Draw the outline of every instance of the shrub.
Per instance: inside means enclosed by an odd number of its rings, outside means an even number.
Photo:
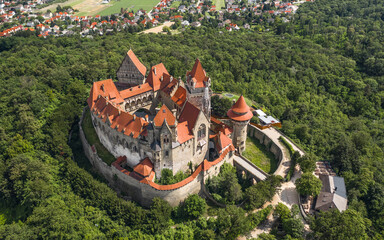
[[[202,215],[206,210],[207,206],[205,200],[196,194],[191,194],[193,195],[189,195],[185,200],[182,206],[182,208],[183,216],[184,216],[190,219],[195,219]]]

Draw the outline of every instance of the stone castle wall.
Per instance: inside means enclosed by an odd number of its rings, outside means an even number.
[[[268,151],[272,152],[277,160],[278,160],[278,165],[280,165],[280,163],[283,158],[283,149],[281,149],[278,145],[259,129],[256,127],[249,124],[248,127],[247,134],[248,136],[256,139],[259,140],[260,143],[265,145]]]
[[[202,194],[202,187],[204,183],[204,179],[210,176],[217,175],[221,165],[225,162],[231,162],[233,158],[227,153],[224,158],[217,162],[215,166],[210,167],[208,170],[204,171],[202,163],[195,172],[188,178],[179,183],[171,185],[158,185],[154,183],[146,184],[147,183],[142,183],[128,175],[125,174],[113,166],[109,166],[98,156],[95,148],[89,145],[86,139],[81,125],[85,112],[83,110],[83,114],[79,122],[80,136],[84,151],[92,166],[102,175],[103,175],[112,187],[116,188],[130,196],[134,200],[144,206],[149,206],[152,202],[152,198],[159,197],[169,202],[172,206],[176,206],[191,194]]]

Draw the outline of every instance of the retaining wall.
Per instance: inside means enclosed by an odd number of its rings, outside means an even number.
[[[248,127],[247,134],[248,136],[256,139],[259,140],[260,143],[265,145],[267,150],[273,153],[278,162],[277,166],[278,166],[280,165],[284,157],[283,149],[282,149],[271,139],[261,130],[254,126],[249,124]],[[277,170],[279,168],[278,167],[275,169]]]

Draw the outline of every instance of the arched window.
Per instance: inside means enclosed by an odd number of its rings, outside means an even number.
[[[203,139],[201,138],[205,138],[206,134],[206,128],[205,124],[201,124],[199,127],[197,135],[198,135],[198,140]]]

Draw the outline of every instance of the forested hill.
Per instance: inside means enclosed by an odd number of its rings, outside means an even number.
[[[136,35],[120,34],[89,39],[72,37],[66,38],[27,38],[15,37],[0,39],[0,112],[0,214],[0,238],[22,239],[37,238],[109,238],[118,237],[143,238],[143,234],[174,234],[176,230],[182,234],[199,236],[199,226],[187,224],[177,230],[169,229],[170,222],[158,208],[144,209],[121,199],[98,178],[77,166],[87,166],[78,158],[72,160],[72,153],[82,152],[79,146],[72,148],[68,145],[68,136],[71,129],[77,122],[92,82],[107,78],[116,78],[115,73],[127,50],[131,48],[147,67],[162,62],[174,77],[182,76],[192,68],[195,58],[199,58],[213,82],[213,90],[241,93],[254,100],[283,122],[283,131],[317,159],[330,161],[339,174],[345,177],[349,200],[349,208],[356,210],[363,226],[361,236],[380,237],[384,230],[384,177],[382,171],[384,167],[384,72],[376,71],[383,59],[382,29],[383,16],[377,17],[382,4],[367,4],[370,10],[362,11],[358,1],[320,1],[302,5],[294,23],[276,27],[277,33],[227,32],[219,34],[217,30],[204,27],[177,35]],[[352,19],[354,33],[349,35],[352,28],[346,19]],[[342,4],[352,7],[340,11]]]
[[[338,49],[344,55],[350,57],[356,61],[361,71],[373,76],[384,76],[384,0],[369,0],[365,1],[349,0],[331,1],[333,0],[320,0],[310,4],[306,4],[300,7],[297,15],[295,18],[297,33],[306,38],[309,38],[325,47]]]

